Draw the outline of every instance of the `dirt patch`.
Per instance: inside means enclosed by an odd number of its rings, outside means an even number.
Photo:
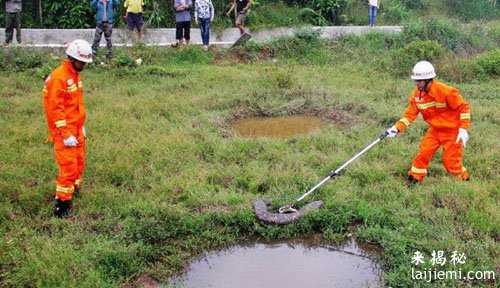
[[[133,283],[124,285],[121,287],[126,288],[157,288],[161,287],[161,286],[160,282],[159,282],[146,273],[140,275]]]
[[[31,188],[38,186],[38,182],[35,180],[29,180],[25,182],[25,186]]]
[[[304,116],[286,116],[284,117],[274,117],[270,118],[266,117],[256,117],[239,120],[233,123],[232,126],[236,134],[242,137],[253,138],[261,137],[282,138],[288,138],[299,135],[304,135],[319,131],[323,127],[323,122],[318,117]]]
[[[224,50],[219,48],[214,47],[211,51],[214,56],[212,64],[223,64],[227,63],[234,64],[248,64],[253,62],[262,61],[267,61],[273,59],[273,50],[269,47],[265,46],[257,50],[251,50],[244,47],[240,47],[229,49]]]
[[[13,91],[5,91],[1,93],[0,94],[0,98],[10,98],[16,96],[16,93]]]

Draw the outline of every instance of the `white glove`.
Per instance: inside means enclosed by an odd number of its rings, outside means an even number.
[[[398,132],[399,132],[396,126],[393,126],[386,131],[387,135],[388,138],[392,138],[397,136]]]
[[[83,126],[82,129],[82,133],[84,138],[88,138],[87,137],[85,126]]]
[[[461,139],[464,149],[466,146],[466,144],[469,138],[469,136],[467,130],[463,128],[459,128],[459,131],[457,136],[456,143],[459,143]]]
[[[198,21],[197,17],[195,17],[195,22],[197,26],[199,24]]]
[[[69,147],[76,147],[78,143],[78,142],[75,136],[72,135],[67,138],[63,140],[64,146]]]

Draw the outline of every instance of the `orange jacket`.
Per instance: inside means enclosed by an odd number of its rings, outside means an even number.
[[[77,137],[85,121],[86,113],[83,98],[83,89],[79,74],[73,67],[69,60],[65,60],[62,64],[51,73],[46,80],[43,91],[44,97],[44,106],[51,140],[58,135],[64,139],[72,135]]]
[[[404,113],[402,118],[395,124],[398,130],[402,132],[415,120],[420,112],[425,120],[431,127],[438,128],[468,128],[470,124],[470,109],[468,104],[459,93],[458,89],[444,84],[434,79],[430,84],[427,92],[422,92],[415,88],[409,98],[409,104]]]

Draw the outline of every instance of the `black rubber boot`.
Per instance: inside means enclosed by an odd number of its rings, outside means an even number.
[[[78,197],[80,194],[81,188],[77,186],[75,186],[74,189],[74,197]]]
[[[408,180],[408,184],[411,185],[415,185],[420,183],[420,181],[419,181],[411,175],[409,175],[407,179]]]
[[[72,205],[72,201],[62,201],[58,199],[57,199],[55,203],[54,210],[54,216],[60,218],[65,218],[69,216],[71,211]]]

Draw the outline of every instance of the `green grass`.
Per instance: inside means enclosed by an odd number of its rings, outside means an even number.
[[[471,139],[465,151],[464,162],[472,175],[472,181],[461,183],[447,175],[437,156],[430,166],[431,174],[422,186],[406,187],[404,179],[426,125],[420,120],[403,137],[384,141],[351,166],[345,174],[323,187],[308,200],[322,199],[326,207],[296,223],[282,227],[264,225],[256,220],[251,209],[251,200],[266,195],[281,204],[289,202],[362,148],[400,116],[413,83],[384,64],[393,62],[392,53],[404,46],[397,37],[374,34],[327,43],[305,33],[301,37],[259,45],[253,44],[234,52],[220,50],[207,54],[196,46],[184,50],[137,48],[116,51],[116,60],[108,67],[92,66],[83,73],[87,110],[88,150],[84,189],[81,197],[75,199],[75,218],[63,220],[51,216],[51,201],[57,169],[53,162],[52,146],[45,144],[46,130],[41,98],[42,76],[58,63],[46,53],[17,51],[2,52],[0,109],[0,287],[114,287],[133,282],[145,272],[162,281],[183,268],[191,257],[204,251],[250,239],[286,239],[320,232],[327,243],[345,237],[352,225],[358,239],[380,245],[384,252],[379,258],[387,285],[392,287],[495,286],[493,282],[412,282],[410,258],[417,249],[428,256],[434,250],[466,252],[467,261],[462,270],[494,270],[499,268],[499,188],[499,79],[494,73],[460,81],[438,70],[440,78],[459,88],[472,107]],[[289,139],[243,139],[234,137],[226,121],[238,115],[283,115],[313,110],[334,111],[350,121],[346,124],[328,123],[320,133]],[[488,67],[497,60],[494,45],[464,57],[452,51],[446,56],[469,65],[479,54]],[[142,57],[145,65],[136,68],[132,60]],[[454,269],[450,263],[441,269]]]

